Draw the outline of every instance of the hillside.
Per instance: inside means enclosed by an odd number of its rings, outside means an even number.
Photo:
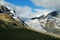
[[[60,39],[47,35],[41,34],[43,33],[38,33],[30,30],[22,29],[11,29],[9,30],[0,30],[0,40],[60,40]]]
[[[28,27],[27,25],[23,25],[23,23],[22,20],[19,21],[12,18],[12,16],[10,16],[9,14],[5,14],[5,13],[0,13],[0,40],[60,40],[60,39],[57,39],[58,38],[52,37],[53,36],[45,35],[46,34],[38,33],[34,31],[32,31],[28,28],[30,30],[24,29],[24,27],[26,27],[26,26]],[[22,28],[23,28],[23,29]]]
[[[16,20],[15,14],[14,10],[15,12],[15,10],[8,9],[7,7],[0,5],[0,40],[60,40],[60,39],[57,38],[60,38],[60,36],[56,37],[55,38],[56,34],[54,37],[54,35],[47,32],[46,33],[44,32],[40,32],[40,29],[39,32],[34,28],[31,28],[28,24],[24,23],[24,21],[23,20],[18,18]],[[11,13],[11,11],[12,11],[12,12]],[[48,34],[49,34],[49,35],[48,36]]]
[[[16,26],[13,28],[17,27],[15,28],[23,28],[24,24],[22,21],[23,20],[18,19],[14,19],[11,15],[3,13],[0,13],[0,27],[5,28],[3,29],[8,28],[6,29],[13,27],[11,26]]]

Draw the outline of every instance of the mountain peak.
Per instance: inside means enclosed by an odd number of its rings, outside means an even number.
[[[0,24],[1,26],[0,27],[2,27],[2,28],[6,28],[6,27],[9,28],[10,26],[17,26],[17,28],[23,28],[24,25],[24,21],[19,18],[17,18],[17,16],[15,15],[15,10],[10,9],[2,5],[0,5],[0,22],[2,23]],[[4,25],[4,24],[6,24]],[[2,24],[2,25],[1,24]],[[6,25],[6,26],[5,26]]]

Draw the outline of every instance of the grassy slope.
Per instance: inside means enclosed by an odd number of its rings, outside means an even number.
[[[50,36],[39,33],[34,32],[29,30],[21,29],[12,29],[10,30],[0,30],[0,40],[60,40],[60,39],[55,38]]]
[[[11,21],[11,17],[9,15],[5,14],[3,15],[3,14],[0,14],[0,18],[1,20],[0,20],[0,40],[60,40],[60,39],[54,38],[52,37],[47,35],[44,35],[40,33],[34,32],[34,31],[26,30],[26,29],[16,29],[14,23],[9,23]],[[21,24],[20,26],[24,26],[22,25],[22,22],[20,22]],[[6,28],[6,29],[3,29],[3,28]],[[5,15],[7,15],[6,17]],[[7,22],[5,22],[7,20]],[[12,20],[13,22],[14,20]],[[3,16],[4,16],[4,17]],[[3,21],[2,21],[3,20]],[[7,29],[7,30],[6,30]]]

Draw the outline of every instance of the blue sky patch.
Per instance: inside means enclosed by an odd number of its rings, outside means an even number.
[[[34,9],[35,8],[39,9],[43,9],[45,8],[41,6],[37,6],[33,4],[30,0],[4,0],[11,3],[15,5],[22,6],[28,6]]]

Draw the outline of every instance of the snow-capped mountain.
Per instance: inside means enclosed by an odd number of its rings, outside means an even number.
[[[16,10],[15,8],[16,8],[16,6],[14,7],[14,5],[10,5],[10,3],[4,1],[0,1],[0,7],[2,5],[2,8],[6,8],[8,10],[8,12],[7,11],[5,11],[5,9],[4,10],[0,10],[0,12],[4,11],[4,13],[8,13],[9,12],[9,13],[14,19],[20,19],[23,20],[24,23],[26,23],[29,26],[25,28],[30,28],[30,29],[33,29],[37,31],[43,31],[43,32],[47,32],[47,31],[56,32],[58,31],[59,32],[60,31],[60,23],[59,22],[60,22],[59,16],[60,16],[58,11],[53,10],[53,11],[50,11],[42,14],[36,14],[36,15],[33,15],[33,17],[23,17],[24,15],[21,16],[21,15],[18,15],[19,11]],[[58,23],[59,25],[57,25]],[[58,30],[59,30],[59,31]]]
[[[46,15],[44,15],[44,14],[38,17],[31,18],[30,20],[24,22],[27,24],[33,29],[39,31],[41,31],[48,32],[46,31],[50,32],[60,34],[60,19],[58,18],[59,14],[59,12],[57,11],[53,11],[51,12]]]

